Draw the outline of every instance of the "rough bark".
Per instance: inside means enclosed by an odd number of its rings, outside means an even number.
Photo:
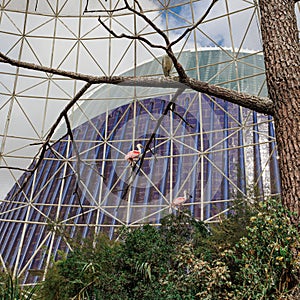
[[[283,204],[291,210],[298,214],[292,220],[295,226],[299,224],[300,208],[300,55],[299,38],[297,28],[297,23],[295,13],[295,2],[288,0],[260,0],[259,3],[261,15],[261,27],[265,60],[266,73],[269,95],[274,104],[274,117],[279,158],[279,162],[281,178],[281,193]]]
[[[193,90],[197,91],[213,96],[218,97],[229,102],[248,108],[257,112],[266,114],[273,115],[273,102],[271,99],[263,97],[258,97],[254,95],[250,95],[245,93],[239,92],[218,86],[209,84],[205,82],[199,81],[188,77],[184,81],[180,81]]]

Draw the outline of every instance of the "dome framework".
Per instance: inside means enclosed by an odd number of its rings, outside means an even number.
[[[170,204],[187,189],[194,197],[183,205],[197,218],[209,222],[216,221],[229,210],[236,195],[251,199],[248,188],[265,195],[279,192],[279,183],[272,181],[272,175],[278,178],[274,132],[271,118],[202,94],[188,90],[178,97],[175,108],[178,115],[171,111],[165,116],[151,145],[154,154],[148,152],[138,175],[124,160],[124,154],[139,143],[146,144],[165,106],[175,93],[175,89],[109,86],[93,86],[87,90],[74,106],[68,115],[75,141],[68,136],[65,121],[61,121],[51,140],[52,146],[21,192],[19,188],[28,175],[24,170],[33,166],[39,149],[60,112],[75,96],[83,86],[82,82],[62,76],[1,64],[0,104],[1,164],[0,174],[2,183],[0,220],[1,242],[0,260],[4,269],[12,269],[14,276],[23,277],[25,282],[36,280],[27,269],[47,269],[51,255],[56,255],[58,249],[69,251],[70,247],[66,236],[72,237],[77,232],[81,232],[83,237],[103,229],[112,237],[119,233],[114,229],[124,226],[137,226],[148,222],[158,225],[161,217],[176,210]],[[121,9],[125,4],[121,1],[15,1],[2,1],[1,11],[1,52],[14,59],[34,63],[38,65],[86,74],[103,76],[126,75],[156,77],[162,76],[161,62],[162,50],[150,46],[138,39],[119,39],[110,34],[97,20],[99,15],[109,28],[119,33],[144,37],[153,43],[162,43],[154,29],[129,11]],[[217,2],[206,19],[175,46],[176,56],[189,76],[207,82],[260,96],[266,96],[263,60],[259,35],[259,16],[256,1],[223,1]],[[207,1],[142,1],[143,12],[173,40],[194,24],[211,3]],[[248,52],[245,48],[255,49]],[[171,75],[176,75],[174,68]]]

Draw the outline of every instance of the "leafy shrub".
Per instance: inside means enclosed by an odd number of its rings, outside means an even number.
[[[43,285],[41,299],[53,300],[76,299],[122,299],[126,300],[145,299],[225,299],[239,300],[246,299],[252,300],[261,299],[285,299],[292,288],[296,288],[299,283],[298,279],[300,260],[296,254],[300,252],[298,230],[289,223],[290,215],[277,200],[272,200],[250,205],[243,203],[235,206],[234,211],[230,212],[227,219],[223,219],[219,224],[206,225],[188,216],[186,212],[179,212],[176,216],[170,215],[161,220],[161,227],[146,225],[134,230],[125,229],[122,242],[111,241],[103,235],[99,235],[97,240],[88,240],[74,247],[75,251],[65,258],[53,264]]]
[[[229,291],[231,288],[231,284],[229,270],[225,263],[219,260],[207,261],[195,256],[192,245],[190,244],[186,244],[178,249],[178,253],[174,258],[174,264],[172,269],[170,269],[166,277],[160,279],[163,289],[164,299],[204,299],[202,300],[211,299],[231,299],[232,295]]]
[[[105,235],[102,234],[97,237],[97,240],[87,240],[81,245],[74,246],[74,250],[68,257],[53,264],[48,273],[41,292],[41,299],[50,300],[79,299],[127,299],[123,286],[127,281],[123,274],[118,271],[121,258],[119,255],[119,244],[109,240]]]
[[[234,278],[236,289],[236,295],[237,299],[278,299],[288,292],[288,290],[297,285],[300,262],[300,257],[295,255],[300,250],[299,243],[300,243],[298,229],[290,224],[290,213],[276,200],[271,199],[259,203],[258,213],[250,218],[250,223],[247,227],[247,234],[239,240],[235,247],[231,250],[226,251],[227,257],[230,257],[234,263],[235,268],[239,270],[234,274]]]
[[[26,300],[35,299],[35,293],[39,291],[39,285],[38,285],[23,287],[20,285],[18,279],[13,277],[12,275],[3,271],[0,274],[0,299],[3,300]]]

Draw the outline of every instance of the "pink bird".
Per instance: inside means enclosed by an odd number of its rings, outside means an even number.
[[[189,194],[188,194],[186,190],[184,190],[184,195],[183,197],[179,197],[173,200],[172,205],[173,207],[180,206],[190,198],[191,198],[193,197]]]
[[[125,156],[125,160],[127,160],[130,164],[132,166],[134,162],[138,160],[142,152],[143,146],[142,144],[137,144],[137,149],[139,150],[133,150],[128,152]]]

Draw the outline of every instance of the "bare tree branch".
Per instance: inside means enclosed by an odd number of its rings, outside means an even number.
[[[80,203],[80,198],[78,192],[79,183],[81,180],[80,169],[80,165],[81,161],[79,152],[75,141],[74,138],[70,122],[68,117],[67,114],[64,114],[64,116],[67,128],[67,133],[69,136],[75,153],[76,159],[76,170],[75,177],[76,175],[76,180],[73,193],[74,194],[77,196],[80,207],[80,208],[82,212],[83,221],[86,223],[84,213],[84,209],[81,202]]]
[[[88,10],[87,7],[84,9],[83,14],[88,13],[102,13],[106,12],[104,13],[112,14],[112,13],[124,10],[128,9],[127,8],[125,5],[124,7],[113,9],[100,9],[92,10]]]
[[[70,122],[68,117],[66,113],[64,116],[67,128],[67,134],[69,135],[74,151],[76,159],[76,174],[75,172],[76,177],[76,181],[74,189],[74,194],[78,195],[77,191],[80,180],[80,165],[81,161],[79,152],[75,141],[74,138]]]
[[[163,46],[159,44],[154,44],[144,37],[124,34],[124,33],[119,35],[110,28],[102,21],[99,15],[98,20],[103,27],[111,34],[116,38],[124,38],[136,40],[139,40],[147,44],[153,48],[159,48],[165,50],[166,52],[172,60],[175,68],[177,71],[180,79],[186,79],[187,77],[185,71],[179,63],[177,59],[172,50],[172,46],[182,40],[187,34],[193,30],[200,24],[201,24],[210,12],[213,7],[218,0],[213,0],[208,8],[203,15],[195,24],[184,31],[183,34],[178,37],[175,41],[171,42],[165,32],[153,23],[144,13],[139,1],[135,0],[133,1],[138,7],[140,11],[138,11],[129,5],[128,1],[124,0],[125,7],[134,14],[140,17],[150,26],[164,39],[166,46]]]
[[[201,92],[211,96],[217,97],[222,99],[231,103],[237,104],[244,107],[255,111],[261,113],[274,116],[274,104],[272,100],[268,98],[264,97],[259,97],[245,93],[240,92],[226,88],[215,85],[208,84],[208,83],[196,80],[192,78],[188,78],[181,82],[193,90]]]
[[[270,98],[257,96],[246,93],[240,92],[194,79],[195,78],[188,77],[184,79],[180,79],[179,77],[151,78],[141,77],[123,77],[124,81],[120,81],[118,84],[122,86],[143,86],[148,87],[171,88],[178,88],[182,87],[182,84],[191,89],[199,92],[204,93],[210,96],[219,98],[227,101],[255,111],[261,113],[271,115],[273,116],[274,113],[273,102]]]
[[[88,9],[89,1],[90,0],[87,0],[83,13],[83,14],[86,13],[96,13],[94,12],[98,13],[100,12],[113,13],[119,11],[121,11],[127,9],[127,7],[125,6],[121,8],[111,9],[113,10],[104,9],[90,10]],[[107,0],[106,1],[107,3]]]
[[[150,47],[155,48],[159,48],[164,50],[167,48],[159,44],[154,44],[152,43],[147,39],[141,36],[135,35],[137,36],[132,35],[128,35],[123,33],[119,35],[116,33],[111,29],[102,21],[100,15],[98,18],[99,23],[111,34],[116,38],[125,38],[135,40],[139,40],[149,45]]]
[[[169,110],[173,112],[172,113],[176,115],[188,126],[192,128],[195,128],[186,120],[178,113],[177,114],[176,107],[175,103],[172,103],[172,105]]]
[[[172,60],[175,68],[178,74],[180,79],[184,79],[187,78],[186,72],[178,61],[172,49],[172,46],[168,37],[164,31],[162,30],[157,26],[144,14],[142,9],[140,5],[137,0],[133,0],[138,6],[140,10],[140,13],[129,5],[127,0],[124,0],[125,4],[130,11],[144,19],[145,22],[150,26],[164,39],[166,46],[164,47],[163,48]],[[158,48],[160,47],[156,47],[154,48]],[[139,37],[136,38],[140,39]]]
[[[245,93],[239,92],[197,80],[189,77],[182,79],[178,77],[138,77],[116,76],[95,76],[61,70],[38,65],[31,63],[24,62],[12,59],[0,52],[0,62],[27,69],[49,73],[87,82],[90,84],[100,84],[102,83],[126,86],[154,87],[165,88],[181,88],[183,83],[188,87],[199,92],[205,93],[211,96],[220,98],[239,105],[243,107],[248,108],[257,112],[272,115],[274,114],[273,109],[273,102],[268,98],[252,95]]]
[[[141,13],[143,13],[143,10],[139,2],[137,1],[139,0],[134,0],[134,4],[135,2],[136,4],[139,8]]]
[[[161,124],[163,120],[163,119],[168,112],[168,111],[172,111],[171,107],[174,105],[178,97],[184,92],[185,88],[183,85],[179,88],[178,88],[176,92],[170,101],[165,108],[163,113],[157,121],[156,125],[151,135],[144,148],[145,148],[144,153],[143,151],[142,155],[135,165],[133,165],[132,170],[132,174],[130,177],[131,181],[127,184],[127,186],[123,192],[122,196],[121,194],[121,199],[124,199],[128,192],[134,180],[139,173],[144,161],[145,157],[147,153],[147,150],[150,150],[152,152],[150,148],[150,146],[151,142],[155,139],[156,133]],[[136,166],[137,168],[136,172],[135,173]]]
[[[168,37],[163,30],[162,30],[151,21],[142,11],[140,5],[138,5],[141,11],[139,12],[133,8],[129,5],[127,0],[124,0],[125,4],[129,11],[130,11],[142,18],[153,28],[155,32],[156,32],[165,40],[166,46],[169,46],[170,42]],[[137,1],[134,2],[137,3]]]
[[[14,196],[18,195],[18,193],[22,191],[29,180],[40,165],[45,155],[46,151],[50,146],[51,148],[50,142],[51,138],[58,126],[62,119],[62,118],[66,117],[68,112],[73,106],[81,97],[88,89],[92,84],[87,82],[75,96],[61,112],[54,123],[51,127],[39,151],[34,158],[33,161],[37,161],[36,162],[33,168],[29,169],[25,169],[24,167],[23,171],[30,173],[27,176],[21,186]],[[12,167],[8,166],[0,166],[0,169],[16,169],[21,170],[23,169],[21,168]]]
[[[181,36],[180,35],[177,39],[170,43],[169,47],[171,47],[177,43],[181,40],[190,32],[200,25],[205,19],[210,12],[213,7],[218,0],[213,0],[208,8],[201,18],[192,26],[186,29]]]
[[[116,82],[111,82],[111,78],[110,77],[102,76],[97,78],[97,77],[79,73],[61,70],[60,70],[56,68],[51,68],[31,63],[21,61],[12,59],[7,56],[1,52],[0,53],[0,62],[3,63],[7,63],[13,66],[19,67],[36,71],[40,71],[61,76],[66,77],[77,80],[85,81],[91,83],[91,84],[96,83],[94,84],[101,83],[113,83],[111,84],[117,83],[120,81],[118,78],[114,78]]]

